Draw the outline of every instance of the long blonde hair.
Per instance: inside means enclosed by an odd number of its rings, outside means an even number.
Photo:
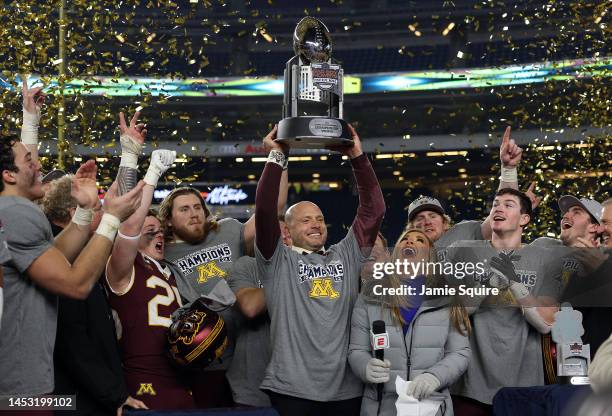
[[[455,295],[451,297],[450,308],[450,317],[451,323],[456,330],[465,335],[471,335],[471,325],[468,314],[459,297]],[[415,228],[407,228],[401,234],[394,247],[392,255],[392,263],[401,258],[401,251],[400,244],[409,233],[418,233],[422,235],[428,243],[429,249],[427,261],[438,258],[437,257],[433,242],[421,229]],[[401,314],[401,308],[413,307],[416,306],[410,302],[411,299],[404,296],[390,296],[388,303],[392,317],[401,325],[407,324]],[[425,276],[425,285],[432,287],[441,287],[444,283],[444,277],[432,273]],[[398,288],[401,286],[401,277],[395,273],[389,276],[389,287]]]

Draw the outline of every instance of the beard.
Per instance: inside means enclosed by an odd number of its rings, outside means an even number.
[[[191,229],[186,227],[176,228],[175,227],[173,231],[176,238],[191,244],[197,244],[203,241],[207,235],[206,228],[206,224],[199,224],[196,229]]]

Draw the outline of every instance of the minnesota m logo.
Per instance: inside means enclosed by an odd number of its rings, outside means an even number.
[[[204,283],[213,277],[217,276],[221,278],[226,277],[227,273],[216,265],[216,262],[213,261],[208,263],[201,265],[197,267],[198,273],[199,271],[198,283]]]
[[[140,386],[136,394],[137,395],[143,395],[148,394],[153,396],[157,395],[152,385],[152,383],[140,383]]]
[[[320,298],[327,297],[331,299],[334,299],[340,296],[338,292],[334,290],[331,278],[324,278],[322,279],[313,279],[311,288],[309,296],[315,298]]]

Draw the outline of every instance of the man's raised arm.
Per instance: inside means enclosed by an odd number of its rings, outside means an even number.
[[[118,187],[115,181],[106,194],[104,208],[104,214],[95,234],[89,241],[72,264],[67,259],[57,248],[51,247],[45,251],[30,264],[25,270],[32,281],[51,292],[73,298],[85,299],[103,271],[107,260],[121,220],[130,216],[140,204],[142,193],[143,183],[138,184],[133,190],[122,196],[116,196]]]
[[[360,248],[365,249],[364,256],[368,256],[373,246],[384,217],[385,211],[385,203],[380,185],[372,166],[369,160],[362,150],[360,138],[353,127],[349,125],[354,143],[352,147],[343,151],[344,154],[350,158],[357,186],[359,198],[359,204],[355,218],[353,222],[353,230]]]
[[[31,153],[32,161],[38,161],[38,132],[41,115],[41,110],[45,99],[45,95],[42,91],[44,87],[38,87],[28,88],[28,81],[26,75],[21,75],[22,85],[23,111],[23,115],[21,133],[21,141],[28,149]]]
[[[278,213],[283,212],[287,202],[288,194],[288,172],[286,162],[281,173],[280,184],[277,197],[276,198],[276,209]],[[254,255],[255,233],[256,235],[255,215],[252,215],[244,225],[244,241],[246,253],[251,256]],[[271,132],[264,139],[264,148],[267,150],[271,150],[271,144],[276,136],[276,131],[277,127],[275,126]],[[268,140],[271,136],[272,140]]]
[[[498,189],[510,188],[519,190],[518,177],[518,166],[522,158],[522,148],[518,146],[514,140],[510,138],[511,128],[509,125],[504,133],[500,147],[500,152],[501,174]],[[533,192],[536,184],[532,182],[529,187],[525,192],[531,201],[533,211],[539,205],[541,198],[537,197]],[[486,240],[491,239],[492,233],[489,216],[483,222],[481,226],[482,237]]]
[[[274,141],[277,131],[276,125],[264,140],[264,145],[271,148],[269,156],[257,186],[255,205],[255,242],[257,247],[265,259],[270,259],[274,253],[277,244],[280,237],[280,230],[278,222],[278,218],[277,205],[283,168],[286,167],[288,158],[288,148]]]

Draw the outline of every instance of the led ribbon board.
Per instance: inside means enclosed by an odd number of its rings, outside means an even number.
[[[612,67],[612,56],[603,58],[581,59],[501,67],[436,71],[400,72],[350,75],[344,77],[344,94],[460,89],[505,86],[587,78],[598,76],[610,77]],[[130,77],[118,78],[100,76],[83,79],[71,79],[64,84],[64,95],[80,94],[86,96],[128,97],[149,94],[155,96],[178,97],[270,96],[283,94],[283,77],[268,76],[260,77],[197,78],[182,79]],[[45,91],[49,93],[57,93],[59,86],[56,78],[44,79],[46,86]],[[0,88],[16,89],[4,78],[0,77]],[[32,76],[30,83],[41,78]]]

